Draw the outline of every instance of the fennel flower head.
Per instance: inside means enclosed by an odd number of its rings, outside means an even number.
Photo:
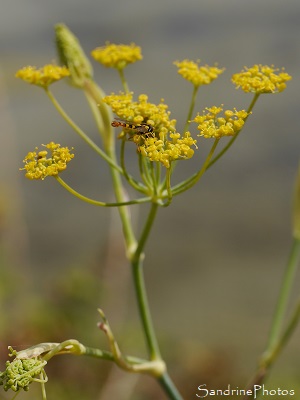
[[[142,59],[141,48],[133,43],[129,45],[119,44],[120,45],[114,44],[106,43],[106,46],[97,48],[92,51],[91,54],[94,59],[106,67],[115,68],[119,70],[124,69],[127,65],[135,62]]]
[[[62,67],[53,64],[49,64],[39,69],[33,66],[27,66],[17,71],[15,76],[31,84],[39,86],[44,88],[48,88],[48,86],[70,75],[68,68],[64,66]]]
[[[37,147],[34,151],[28,153],[23,161],[25,165],[21,170],[25,170],[26,172],[25,177],[32,180],[37,179],[44,180],[48,176],[56,176],[67,168],[67,165],[75,155],[71,153],[71,150],[67,147],[62,147],[58,143],[51,142],[43,146],[50,151],[52,155],[48,156],[48,150],[38,151]]]
[[[263,65],[259,64],[260,65],[255,65],[249,68],[245,67],[240,73],[237,73],[232,76],[232,82],[237,86],[235,87],[240,88],[245,92],[250,92],[258,94],[267,93],[275,93],[282,92],[286,87],[286,82],[292,79],[292,77],[282,69],[274,68],[274,66]]]

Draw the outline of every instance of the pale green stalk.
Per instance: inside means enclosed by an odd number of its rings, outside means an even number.
[[[287,308],[288,301],[291,291],[299,261],[300,255],[300,238],[294,238],[286,268],[284,275],[276,309],[274,315],[266,350],[263,354],[260,361],[260,365],[254,377],[248,385],[246,390],[252,390],[254,385],[260,385],[264,380],[269,370],[276,360],[297,326],[300,318],[300,299],[297,303],[293,313],[282,332],[282,327]],[[244,396],[244,400],[248,399],[248,396]]]
[[[300,249],[300,240],[295,238],[292,245],[290,254],[284,275],[277,305],[274,315],[266,351],[262,359],[263,364],[264,360],[269,358],[269,353],[271,353],[276,343],[278,342],[284,318],[286,312],[287,306],[291,291],[298,265],[299,261]]]
[[[218,138],[219,139],[215,139],[214,143],[207,157],[200,170],[188,179],[176,185],[172,188],[172,193],[173,195],[177,195],[189,189],[197,183],[207,169],[208,166],[215,150],[218,144],[220,139]]]
[[[81,130],[78,126],[68,115],[63,109],[52,93],[49,89],[45,89],[46,92],[51,101],[56,109],[63,118],[74,130],[90,147],[106,161],[107,161],[110,166],[122,173],[122,169],[118,166],[116,162],[110,158],[107,154],[92,141],[89,136],[85,134],[85,132]]]
[[[122,85],[125,93],[129,93],[129,89],[128,84],[125,78],[124,71],[123,67],[122,69],[118,69],[119,74]]]
[[[141,235],[138,241],[138,245],[133,255],[131,260],[134,284],[136,293],[141,320],[146,341],[149,351],[151,360],[157,360],[161,359],[159,348],[154,329],[150,312],[143,273],[143,265],[142,261],[143,257],[143,251],[157,213],[158,205],[154,203],[152,203],[147,220],[146,221]]]
[[[63,179],[58,176],[55,176],[56,180],[70,193],[81,200],[88,203],[96,206],[109,207],[115,207],[126,206],[130,205],[146,203],[151,201],[151,197],[146,197],[138,199],[120,202],[110,203],[98,201],[87,197],[81,194],[68,185]]]
[[[102,135],[105,152],[110,160],[112,160],[112,164],[109,164],[111,173],[114,190],[117,202],[119,203],[123,203],[127,202],[125,191],[124,191],[120,175],[123,171],[120,167],[120,169],[113,168],[114,164],[117,164],[117,159],[115,151],[115,139],[111,127],[111,123],[110,116],[107,111],[107,107],[103,102],[102,92],[98,87],[94,81],[90,81],[85,85],[85,89],[91,98],[99,108],[99,113],[100,113],[105,131],[101,133]],[[136,241],[130,221],[130,215],[128,209],[122,206],[123,207],[119,207],[119,213],[122,223],[123,230],[127,251],[129,254],[136,248]]]
[[[184,132],[186,132],[187,131],[189,127],[190,121],[192,117],[195,106],[197,95],[199,87],[200,86],[194,86],[192,96],[188,113],[187,117],[183,131]]]
[[[145,193],[147,192],[147,189],[145,185],[144,185],[140,182],[136,181],[133,177],[128,174],[125,164],[125,145],[126,141],[124,138],[121,143],[120,156],[120,164],[123,170],[123,173],[124,177],[130,185],[138,191]]]

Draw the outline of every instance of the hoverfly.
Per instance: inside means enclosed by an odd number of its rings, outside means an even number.
[[[136,134],[147,138],[148,137],[150,136],[155,137],[154,128],[152,125],[144,123],[136,124],[130,123],[132,122],[116,119],[110,124],[114,127],[121,127],[125,129],[129,129],[135,131]]]

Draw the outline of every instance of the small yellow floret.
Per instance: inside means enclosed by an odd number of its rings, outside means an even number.
[[[169,135],[170,139],[171,140],[165,139],[166,135],[161,135],[161,138],[153,137],[147,138],[144,140],[144,144],[139,147],[142,155],[148,157],[150,161],[161,162],[166,168],[170,168],[171,162],[177,160],[189,159],[193,156],[194,150],[190,147],[194,146],[197,148],[196,144],[196,140],[192,138],[189,132],[187,132],[181,137],[180,133],[174,132]]]
[[[107,67],[115,68],[121,70],[129,64],[137,61],[142,59],[141,48],[133,43],[129,45],[125,45],[121,44],[119,45],[107,43],[105,47],[99,47],[95,49],[91,52],[92,57],[97,61]]]
[[[251,92],[259,94],[266,93],[273,93],[282,92],[286,87],[286,82],[292,79],[292,77],[282,69],[281,71],[273,66],[266,66],[260,65],[255,65],[250,68],[245,67],[240,73],[237,73],[232,76],[232,82],[239,88],[246,92]]]
[[[32,180],[35,179],[39,179],[44,180],[48,176],[56,176],[62,171],[66,169],[68,162],[70,162],[74,155],[68,147],[60,147],[60,145],[51,141],[48,145],[42,145],[51,151],[51,156],[47,158],[48,152],[47,150],[38,151],[38,148],[35,148],[35,151],[28,153],[23,161],[25,166],[19,170],[25,170],[26,172],[25,177]]]
[[[213,81],[222,73],[223,73],[224,69],[219,69],[216,65],[211,67],[207,65],[201,66],[199,65],[200,61],[199,59],[197,62],[185,59],[187,60],[173,62],[178,68],[178,73],[185,79],[191,82],[196,87],[209,84]]]
[[[195,117],[195,118],[192,122],[199,123],[197,128],[200,132],[198,136],[202,136],[206,138],[219,138],[223,136],[233,136],[241,130],[249,114],[244,110],[237,111],[236,109],[223,111],[224,116],[218,116],[223,110],[223,108],[214,106],[210,108],[206,108],[204,113]]]
[[[46,88],[51,84],[61,79],[70,75],[68,68],[50,64],[38,69],[36,67],[30,66],[25,67],[17,72],[15,76],[22,79],[27,82],[41,87]]]

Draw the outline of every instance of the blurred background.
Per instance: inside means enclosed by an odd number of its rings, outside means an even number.
[[[192,85],[180,78],[172,61],[188,58],[211,65],[216,62],[227,70],[212,84],[199,90],[196,112],[207,106],[223,104],[227,107],[247,108],[253,96],[236,90],[230,81],[231,75],[244,67],[259,63],[284,67],[293,77],[282,94],[261,96],[245,128],[231,151],[206,173],[200,184],[175,199],[170,207],[160,210],[146,250],[145,271],[155,326],[170,372],[186,399],[195,398],[197,386],[204,383],[213,389],[230,386],[243,388],[254,373],[257,361],[265,345],[285,265],[291,245],[291,207],[293,187],[299,160],[299,128],[298,123],[300,83],[300,2],[291,0],[251,0],[183,0],[162,1],[70,0],[0,0],[0,240],[0,370],[4,369],[8,345],[24,348],[36,343],[76,338],[89,346],[107,348],[105,336],[96,329],[97,307],[103,308],[125,353],[146,357],[137,311],[116,210],[98,208],[82,203],[65,191],[52,179],[34,182],[26,180],[19,170],[25,155],[35,147],[53,140],[75,149],[76,156],[62,177],[81,194],[104,201],[112,201],[113,195],[107,167],[58,115],[42,91],[14,78],[15,72],[25,65],[41,66],[56,60],[53,26],[57,23],[65,23],[79,39],[86,53],[108,41],[127,44],[133,42],[142,47],[144,60],[126,68],[125,75],[134,94],[147,93],[151,102],[157,103],[164,98],[178,124],[179,131],[183,128],[192,92]],[[165,395],[151,378],[132,376],[120,372],[106,362],[65,356],[53,360],[47,370],[50,380],[47,389],[50,399],[130,399],[134,400],[165,399]],[[266,386],[300,390],[300,349],[298,329],[272,371]],[[81,127],[100,145],[100,141],[89,109],[81,92],[60,81],[52,88],[60,102]],[[106,93],[122,90],[117,73],[93,62],[96,80]],[[176,172],[179,180],[196,170],[197,162],[181,162]],[[138,231],[147,210],[145,206],[130,209]],[[34,388],[21,399],[39,398],[39,388]],[[207,144],[198,142],[204,157]],[[136,165],[132,151],[132,169]],[[1,391],[0,398],[8,398]]]

